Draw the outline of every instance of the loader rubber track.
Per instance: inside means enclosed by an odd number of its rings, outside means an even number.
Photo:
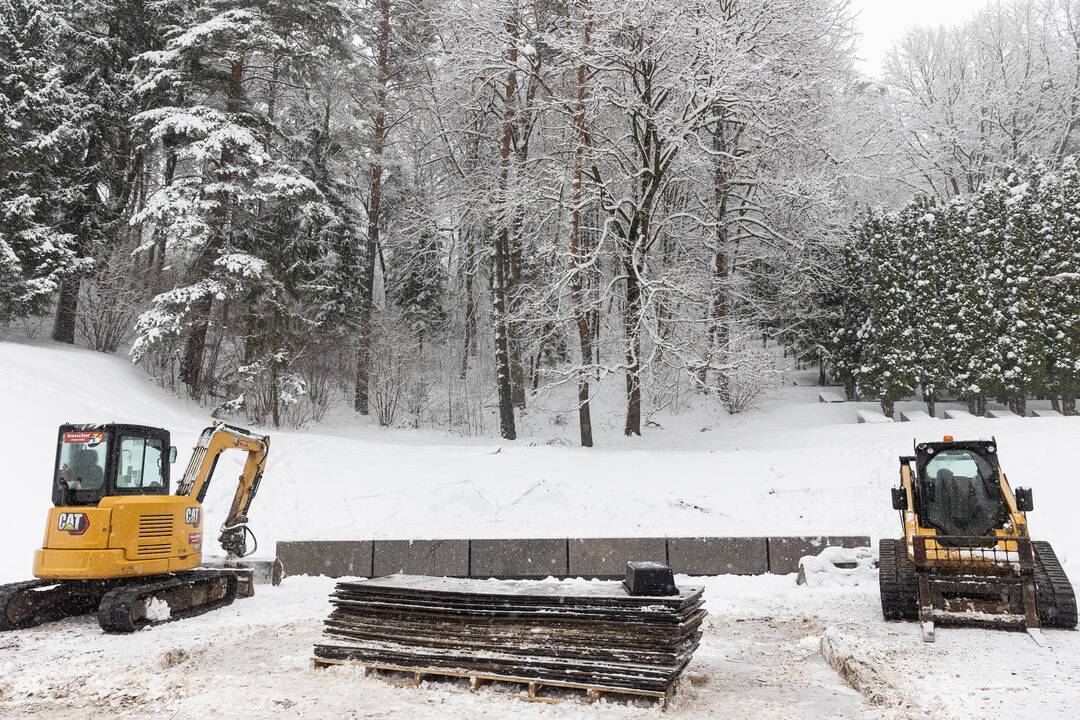
[[[237,595],[238,578],[236,573],[225,570],[197,570],[177,574],[145,583],[135,583],[109,591],[102,599],[97,614],[99,624],[106,633],[129,633],[147,626],[194,616],[231,604]],[[148,613],[148,603],[153,600],[166,603],[168,607],[167,617]]]
[[[1077,625],[1077,606],[1074,591],[1057,558],[1050,544],[1045,541],[1033,541],[1035,567],[1036,601],[1039,620],[1044,627],[1067,629],[1074,629]]]
[[[914,565],[908,556],[906,544],[903,540],[884,538],[879,541],[879,584],[882,612],[885,620],[913,620],[918,618],[917,591],[917,582]]]

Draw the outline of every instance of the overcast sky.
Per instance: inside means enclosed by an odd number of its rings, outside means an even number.
[[[857,23],[862,34],[860,55],[864,72],[873,76],[879,76],[881,63],[888,49],[913,25],[949,25],[961,22],[971,16],[974,12],[987,4],[989,0],[852,0],[852,5],[858,14]]]

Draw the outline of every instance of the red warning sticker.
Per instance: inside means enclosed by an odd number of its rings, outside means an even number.
[[[71,431],[63,434],[63,442],[66,444],[83,444],[89,447],[94,447],[104,442],[105,433],[101,431]]]
[[[194,545],[201,542],[202,533],[191,533],[188,540],[189,544]]]

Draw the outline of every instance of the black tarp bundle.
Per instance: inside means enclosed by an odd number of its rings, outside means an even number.
[[[701,588],[681,588],[678,595],[658,597],[629,596],[620,582],[576,581],[478,580],[395,575],[371,580],[339,583],[331,598],[333,609],[325,624],[325,641],[315,646],[316,659],[415,669],[562,683],[604,690],[657,693],[668,692],[698,645],[705,613]]]

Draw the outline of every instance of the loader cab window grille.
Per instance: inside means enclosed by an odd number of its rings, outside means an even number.
[[[1000,525],[1004,509],[994,467],[988,458],[970,449],[942,449],[927,461],[921,483],[921,495],[927,518],[932,526],[945,535],[977,536],[986,535]]]

